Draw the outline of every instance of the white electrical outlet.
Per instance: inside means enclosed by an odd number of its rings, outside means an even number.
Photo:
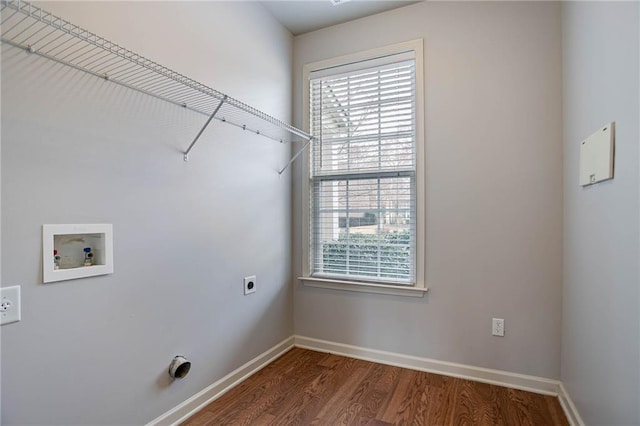
[[[492,335],[497,336],[504,337],[504,319],[497,318],[493,318],[492,323]]]
[[[21,319],[21,309],[20,290],[20,286],[13,286],[9,287],[4,287],[0,288],[0,325],[3,325],[20,321]]]
[[[244,278],[244,294],[246,295],[257,292],[256,291],[257,283],[255,275],[247,277]]]

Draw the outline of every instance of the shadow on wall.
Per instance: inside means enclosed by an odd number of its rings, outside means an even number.
[[[2,44],[2,66],[3,96],[23,101],[12,102],[11,109],[4,108],[3,114],[11,115],[18,119],[29,116],[31,96],[11,96],[12,87],[29,87],[29,91],[35,95],[40,92],[47,92],[54,97],[59,107],[50,111],[46,117],[38,117],[45,124],[53,124],[68,114],[69,106],[82,105],[80,117],[84,126],[95,125],[96,127],[115,119],[122,123],[120,127],[111,129],[116,137],[123,131],[144,127],[139,124],[146,122],[152,124],[154,149],[164,148],[175,151],[180,161],[184,151],[206,119],[204,115],[196,113],[86,73],[29,53],[19,48]],[[141,144],[147,139],[148,132],[137,138]],[[20,84],[12,83],[17,79],[21,80]]]

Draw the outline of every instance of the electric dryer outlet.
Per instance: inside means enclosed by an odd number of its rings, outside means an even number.
[[[256,291],[257,283],[255,274],[254,276],[249,276],[244,278],[244,294],[246,295],[257,292]]]

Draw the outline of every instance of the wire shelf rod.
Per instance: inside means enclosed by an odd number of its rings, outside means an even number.
[[[100,75],[96,73],[78,66],[74,64],[66,63],[62,62],[56,58],[47,55],[39,52],[32,52],[37,55],[62,64],[69,67],[95,76],[99,78],[104,79],[104,75]],[[145,94],[162,100],[176,105],[182,107],[186,106],[183,104],[175,101],[171,99],[161,97],[151,92],[147,92],[143,91],[138,88],[129,85],[123,82],[116,81],[110,79],[110,81],[128,88]],[[23,48],[23,46],[18,45],[8,40],[2,39],[1,41],[8,44],[19,48]],[[207,115],[205,112],[191,108],[185,107],[188,109],[192,111],[200,114]]]
[[[160,94],[161,93],[166,93],[167,90],[171,90],[171,88],[177,85],[180,86],[180,85],[174,81],[167,81],[163,79],[159,82],[154,83],[151,87],[147,88],[146,90],[152,91]],[[126,81],[126,78],[122,79]]]
[[[185,99],[185,103],[194,108],[202,108],[202,109],[211,107],[211,104],[210,100],[206,99],[197,100],[191,99]]]
[[[122,58],[116,57],[108,53],[106,55],[98,58],[91,63],[85,65],[88,67],[91,66],[96,69],[100,67],[104,66],[118,60],[119,59],[126,61],[126,60]],[[147,70],[142,69],[145,71]]]
[[[47,26],[39,21],[36,21],[36,25],[37,24],[41,25],[40,29],[39,29],[29,36],[21,41],[20,44],[24,44],[29,38],[33,37],[43,31],[50,27]],[[21,35],[24,31],[15,36],[12,37],[17,40],[18,35]],[[52,33],[56,31],[54,28],[50,33]]]
[[[113,76],[118,78],[127,74],[129,71],[137,68],[137,65],[129,63],[129,62],[123,59],[124,63],[124,65],[116,67],[111,71],[112,75]],[[164,82],[164,77],[158,75],[158,78],[162,78]]]
[[[23,34],[24,33],[29,30],[34,26],[40,24],[38,21],[35,21],[25,28],[13,37],[16,38]],[[45,28],[46,27],[42,27],[41,30]],[[9,31],[8,29],[7,32]]]
[[[131,79],[135,77],[145,73],[149,71],[143,68],[141,68],[136,71],[135,70],[131,73],[129,73],[126,77],[127,79]],[[123,78],[125,77],[120,77],[121,80],[125,79]]]
[[[46,43],[48,44],[58,39],[63,35],[74,34],[78,37],[103,49],[106,51],[123,57],[142,66],[147,67],[159,73],[172,78],[180,79],[183,83],[197,88],[206,89],[210,92],[218,92],[213,89],[208,88],[200,83],[191,80],[184,76],[132,52],[78,27],[52,15],[47,12],[43,18],[40,13],[41,20],[66,33],[60,35],[53,40]],[[18,4],[18,8],[23,5],[28,3],[19,1],[8,1],[2,0],[8,5]],[[38,49],[42,49],[41,45]]]
[[[155,62],[22,0],[0,0],[0,18],[3,42],[76,69],[207,116],[277,141],[298,142],[297,138],[307,142],[312,138],[309,134],[259,110]]]
[[[28,19],[28,16],[25,16],[20,20],[7,29],[6,31],[10,31],[14,28],[18,27],[24,20]],[[1,24],[2,25],[4,25],[5,21],[4,20]],[[7,23],[8,21],[8,20],[6,21]]]
[[[162,81],[162,78],[163,77],[151,74],[147,74],[135,79],[129,83],[134,84],[142,88],[149,87],[155,83],[155,82]],[[113,67],[108,69],[104,69],[104,72],[106,72],[111,76],[117,76],[117,73]]]
[[[71,57],[79,53],[80,53],[80,55],[86,54],[91,51],[93,50],[91,49],[87,51],[83,52],[84,49],[91,48],[91,46],[86,44],[70,52],[66,55],[61,57],[60,59],[63,60],[68,60],[72,61],[74,60],[69,58]],[[93,49],[97,49],[97,47],[93,47]]]
[[[182,96],[178,96],[173,93],[177,91],[182,89],[173,87],[175,86],[170,86],[159,90],[157,89],[152,90],[154,93],[158,93],[159,95],[173,99],[176,99],[179,103],[183,104],[187,104],[191,105],[191,102],[189,102],[190,98],[188,98],[188,91]],[[212,104],[211,100],[209,100],[209,104]]]
[[[85,43],[81,40],[75,40],[72,38],[67,41],[66,41],[62,44],[55,46],[48,51],[44,52],[48,54],[53,55],[53,51],[57,49],[64,48],[55,53],[56,56],[59,56],[66,51],[71,48],[81,43]],[[68,44],[68,47],[63,47],[67,44]]]
[[[29,36],[22,41],[22,43],[26,43],[29,39],[33,39],[33,37],[42,31],[47,29],[51,30],[44,35],[39,38],[40,39],[32,40],[32,44],[36,44],[52,35],[56,33],[57,29],[51,27],[45,23],[38,21],[41,25],[42,23],[42,28]]]
[[[32,32],[32,36],[47,28],[51,28],[49,26],[39,20],[35,19],[33,19],[33,24],[24,28],[20,33],[13,35],[13,37],[16,37],[27,31],[32,27],[36,25],[40,25],[40,28],[33,33]],[[6,29],[2,32],[7,33],[7,29]],[[28,17],[31,15],[25,15]]]
[[[18,13],[18,11],[16,10],[8,17],[7,18],[0,21],[0,25],[4,25],[6,21],[7,23],[9,20],[10,19]]]
[[[106,68],[109,69],[122,58],[115,57],[108,55],[107,57],[93,65],[93,67],[96,71],[97,72],[102,69]]]
[[[191,105],[193,104],[200,103],[209,105],[213,105],[211,98],[199,93],[187,92],[185,94],[179,97],[183,100],[183,102],[187,103]]]
[[[73,63],[80,64],[81,62],[82,61],[87,60],[94,57],[99,54],[100,54],[100,48],[97,46],[93,46],[89,51],[83,52],[79,55],[69,59],[68,62]],[[90,53],[96,51],[96,52],[91,55],[87,55]],[[59,59],[63,60],[67,59],[61,58]],[[24,42],[20,44],[25,44]],[[92,45],[87,45],[90,46]],[[84,59],[83,57],[84,54]]]
[[[180,98],[182,99],[188,93],[190,93],[183,87],[177,86],[179,87],[173,88],[168,88],[163,90],[165,90],[164,95],[165,96],[173,98]]]
[[[109,57],[109,52],[105,52],[99,50],[99,51],[89,57],[85,59],[81,59],[77,64],[85,68],[90,69],[89,66],[90,67],[96,63],[107,57]]]
[[[159,82],[152,79],[146,82],[142,79],[144,81],[136,81],[129,83],[137,86],[135,87],[139,87],[143,90],[150,91],[166,97],[166,93],[176,87],[175,85],[170,85],[158,86]],[[181,101],[183,100],[176,96],[175,99]],[[186,95],[192,92],[186,91],[185,90]]]
[[[43,51],[43,53],[48,53],[45,49],[46,47],[64,37],[68,37],[68,34],[63,32],[56,37],[55,37],[47,42],[43,45],[41,46],[37,46],[38,50]],[[31,44],[35,49],[35,44],[36,44],[40,41],[45,39],[43,38],[42,38],[35,43]]]
[[[165,96],[171,97],[171,93],[177,93],[183,91],[187,93],[193,93],[193,91],[171,80],[168,84],[158,85],[152,89],[154,92],[161,93]],[[135,77],[138,78],[140,77]]]
[[[126,68],[123,70],[118,71],[114,73],[113,74],[114,78],[116,76],[121,80],[125,81],[124,80],[134,76],[135,75],[136,75],[141,68],[136,64],[132,64],[131,66]],[[165,81],[169,82],[173,82],[172,80],[168,80],[163,76],[158,76],[164,80]]]
[[[98,46],[92,46],[89,44],[82,48],[82,49],[89,47],[90,49],[88,50],[83,52],[80,48],[78,55],[71,58],[68,57],[70,56],[76,53],[77,52],[74,52],[68,55],[63,58],[59,58],[64,61],[69,60],[69,62],[74,62],[81,58],[83,55],[87,55],[97,49],[98,49]]]
[[[114,62],[106,64],[102,67],[96,70],[97,72],[102,74],[107,73],[111,76],[115,77],[118,73],[116,70],[120,69],[127,66],[127,62],[123,59],[117,60],[119,59],[115,59]]]

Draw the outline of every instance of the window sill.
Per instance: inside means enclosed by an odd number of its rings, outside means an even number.
[[[350,291],[371,293],[410,297],[423,297],[429,288],[413,287],[405,287],[380,284],[374,284],[362,282],[346,281],[336,280],[323,278],[301,277],[297,278],[302,281],[305,286],[311,287],[324,288],[345,291]]]

